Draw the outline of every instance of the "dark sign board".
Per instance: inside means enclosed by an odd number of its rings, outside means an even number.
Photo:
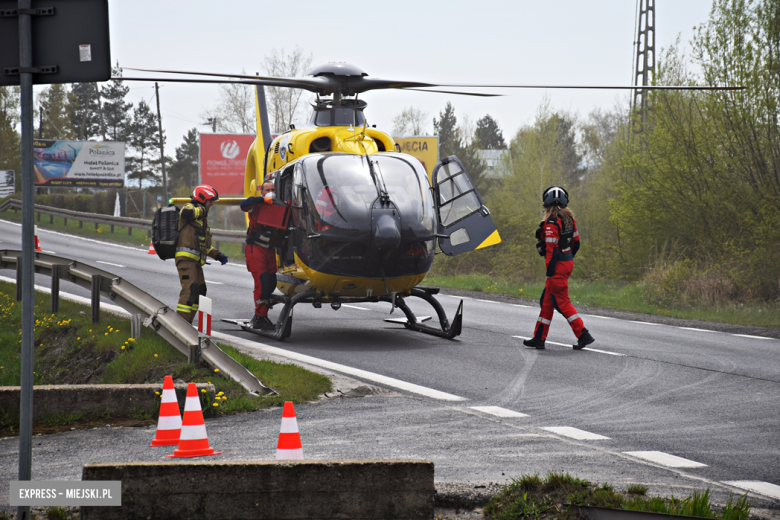
[[[31,8],[39,13],[31,15],[32,46],[32,67],[51,71],[33,74],[33,84],[71,83],[108,81],[111,75],[108,4],[108,0],[33,0]],[[19,64],[19,33],[18,2],[14,0],[0,0],[0,86],[20,85]]]

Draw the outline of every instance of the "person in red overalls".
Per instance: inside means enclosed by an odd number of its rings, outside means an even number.
[[[540,302],[541,310],[532,339],[522,341],[528,348],[544,349],[554,310],[558,310],[567,320],[578,341],[572,348],[579,350],[596,341],[585,327],[570,300],[568,292],[568,279],[573,269],[573,259],[580,247],[580,240],[573,214],[568,207],[568,193],[562,187],[554,186],[545,190],[542,197],[545,214],[545,220],[541,224],[537,233],[540,243],[537,247],[540,253],[545,255],[547,270],[547,278]]]
[[[277,285],[276,273],[277,267],[275,250],[271,241],[273,230],[265,226],[259,225],[257,221],[264,204],[273,204],[276,190],[273,181],[267,181],[262,184],[259,196],[250,197],[239,203],[242,210],[249,213],[249,224],[245,252],[247,270],[252,274],[254,282],[254,293],[255,313],[249,325],[255,329],[274,330],[275,326],[267,316],[270,304],[270,297]],[[251,187],[254,188],[254,180]]]

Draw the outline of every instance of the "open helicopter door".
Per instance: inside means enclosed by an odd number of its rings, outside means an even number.
[[[443,252],[449,256],[460,254],[500,243],[501,239],[488,210],[480,197],[461,162],[454,155],[444,159],[435,166],[432,176],[434,185],[435,204],[438,212],[438,224],[437,233],[439,246]]]

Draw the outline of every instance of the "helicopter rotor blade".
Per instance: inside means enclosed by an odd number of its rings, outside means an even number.
[[[474,84],[443,84],[439,85],[432,85],[430,86],[475,88],[509,88],[532,89],[599,89],[622,90],[707,90],[724,91],[743,90],[747,87],[739,86],[692,86],[688,85],[682,86],[656,86],[652,85],[644,86],[612,86],[606,85],[602,86],[596,85],[498,85],[490,85],[484,84],[480,85]]]
[[[286,80],[282,79],[274,81],[270,80],[254,80],[238,79],[234,80],[226,79],[208,79],[186,78],[162,78],[140,77],[112,77],[111,79],[119,80],[136,81],[165,82],[193,83],[210,84],[236,84],[257,85],[277,87],[297,88],[316,92],[320,89],[305,87],[295,83],[291,83]]]
[[[416,88],[400,88],[397,90],[404,90],[424,92],[440,93],[460,95],[476,96],[483,97],[501,97],[505,94],[494,94],[482,93],[466,92],[462,92],[439,90],[432,90]]]
[[[121,67],[124,69],[146,72],[164,73],[171,74],[181,74],[220,77],[262,81],[272,81],[274,82],[283,81],[294,84],[298,84],[297,88],[312,90],[328,86],[332,83],[323,77],[299,78],[271,77],[254,75],[215,73],[191,71],[182,71],[158,69],[147,69],[143,68]]]

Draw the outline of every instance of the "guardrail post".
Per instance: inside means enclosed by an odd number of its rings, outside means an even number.
[[[130,322],[131,320],[131,336],[133,339],[137,339],[140,337],[141,333],[142,320],[140,314],[131,315]]]
[[[110,231],[113,235],[114,231],[114,224],[111,224],[110,227]]]
[[[202,349],[202,344],[204,340],[208,340],[206,335],[199,333],[198,338],[198,344],[189,345],[188,363],[193,364],[198,364],[200,361],[200,357]]]
[[[16,290],[16,301],[22,301],[22,275],[23,263],[22,265],[21,257],[17,257],[17,262],[16,267],[17,271]]]
[[[37,214],[37,220],[39,223],[41,219],[41,215],[42,215],[39,211]]]
[[[101,279],[104,277],[97,275],[92,276],[91,285],[91,305],[92,323],[99,323],[100,311],[100,297]]]
[[[60,279],[62,272],[61,270],[63,266],[58,265],[54,265],[52,269],[51,278],[51,306],[50,311],[52,315],[58,313],[59,303],[59,299]]]
[[[54,216],[53,214],[50,214],[50,224],[53,224]]]
[[[82,229],[83,227],[83,221],[81,220],[79,220],[79,229]]]
[[[128,227],[128,236],[132,236],[132,229],[133,229],[132,227]]]
[[[64,226],[67,227],[67,220],[69,219],[65,218],[63,219],[64,221]]]

